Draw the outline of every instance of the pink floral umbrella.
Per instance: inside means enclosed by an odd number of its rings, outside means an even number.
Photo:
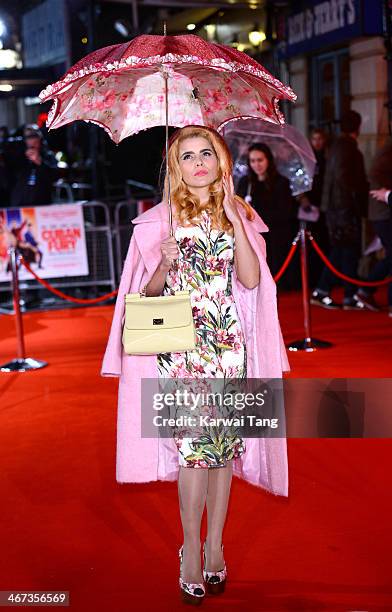
[[[131,135],[148,128],[166,124],[179,127],[191,124],[205,125],[217,129],[232,119],[250,117],[263,119],[278,124],[284,123],[284,118],[278,107],[278,100],[283,99],[295,100],[296,96],[292,90],[275,78],[258,63],[247,55],[224,45],[209,43],[195,35],[169,36],[142,35],[129,42],[100,49],[88,55],[72,67],[60,81],[46,87],[40,94],[41,102],[53,99],[54,103],[48,115],[47,125],[49,129],[58,128],[76,120],[88,121],[102,126],[116,144]]]

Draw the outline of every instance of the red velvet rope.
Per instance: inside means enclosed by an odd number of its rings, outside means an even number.
[[[274,277],[273,276],[275,282],[278,282],[284,273],[288,266],[291,261],[295,251],[298,245],[298,242],[294,242],[296,243],[293,243],[285,260],[281,268]]]
[[[50,291],[64,299],[76,303],[82,303],[89,304],[102,302],[115,296],[119,292],[116,290],[97,298],[89,299],[81,299],[70,296],[53,287],[50,283],[39,277],[21,256],[21,262],[25,267],[34,277],[34,278]],[[386,284],[392,281],[392,277],[388,277],[380,281],[371,282],[351,278],[340,272],[331,264],[311,234],[307,233],[313,247],[330,270],[342,279],[357,285],[372,286],[378,286]],[[298,242],[297,241],[292,244],[287,256],[281,268],[274,277],[274,281],[278,282],[286,270],[291,261],[298,246]]]
[[[88,299],[81,299],[70,296],[57,289],[36,274],[25,260],[20,256],[20,261],[24,266],[34,277],[41,284],[47,289],[63,299],[76,303],[93,304],[105,301],[117,295],[118,289],[112,292],[96,298]],[[292,258],[297,247],[297,241],[291,247],[289,252],[281,268],[275,276],[274,278],[275,282],[278,282],[288,266]]]
[[[45,280],[40,278],[31,268],[27,262],[21,257],[20,259],[25,268],[33,275],[35,279],[51,292],[68,301],[76,303],[81,303],[88,304],[97,303],[108,300],[116,295],[119,292],[116,290],[104,295],[97,298],[87,299],[81,299],[70,296],[57,289]]]
[[[374,287],[388,284],[392,281],[392,277],[390,276],[380,281],[366,281],[359,279],[355,279],[344,274],[339,271],[331,264],[326,256],[321,249],[312,235],[308,233],[308,236],[313,247],[327,267],[337,276],[342,279],[358,286],[365,286]]]

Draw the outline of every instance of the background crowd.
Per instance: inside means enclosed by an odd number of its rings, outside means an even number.
[[[392,158],[391,140],[376,154],[367,177],[363,156],[358,146],[361,123],[360,113],[350,110],[342,117],[339,136],[332,138],[322,129],[315,128],[311,131],[310,142],[317,161],[312,190],[293,198],[291,193],[289,180],[278,172],[276,162],[270,148],[264,142],[254,142],[248,149],[248,173],[240,179],[237,185],[237,192],[254,206],[269,228],[269,232],[264,234],[267,246],[267,256],[272,275],[277,274],[285,259],[299,227],[299,212],[317,208],[316,218],[309,217],[307,224],[322,250],[327,254],[331,263],[344,274],[352,278],[359,278],[358,272],[362,269],[361,277],[368,276],[368,280],[380,280],[392,274],[392,224],[389,192],[392,188],[391,168]],[[50,149],[42,131],[34,123],[22,127],[16,135],[10,136],[6,127],[0,128],[0,207],[14,207],[47,205],[55,201],[55,185],[61,174],[61,153],[55,153]],[[331,295],[333,288],[342,283],[321,261],[316,253],[311,250],[309,257],[310,284],[313,290],[311,303],[331,310],[342,307],[346,310],[380,310],[374,296],[376,288],[362,287],[351,282],[343,281],[344,292],[343,305],[338,304]],[[300,288],[299,253],[279,282],[279,289],[289,290]],[[362,266],[364,245],[376,236],[382,249],[369,265]],[[392,285],[389,285],[388,301],[390,313],[392,317]],[[151,183],[157,183],[156,176],[151,175]],[[370,224],[364,225],[363,219],[368,219]]]
[[[49,205],[53,200],[53,185],[58,175],[58,163],[54,154],[49,148],[40,129],[35,125],[25,125],[21,131],[21,135],[10,137],[6,126],[0,127],[0,206],[24,207],[42,205]]]

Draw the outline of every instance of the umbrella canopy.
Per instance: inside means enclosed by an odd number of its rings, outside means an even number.
[[[90,121],[103,127],[116,144],[130,135],[151,127],[165,125],[165,77],[168,77],[168,125],[179,127],[191,124],[205,125],[217,129],[231,119],[241,117],[255,117],[279,124],[284,123],[284,118],[278,107],[279,99],[295,100],[296,96],[292,90],[275,78],[258,63],[247,55],[224,45],[209,43],[195,35],[169,36],[142,35],[129,42],[100,49],[88,55],[68,71],[64,77],[40,93],[41,101],[54,100],[47,122],[48,129],[57,128],[76,120]]]
[[[305,192],[311,190],[316,163],[316,159],[309,141],[299,130],[290,125],[281,126],[263,121],[251,119],[244,119],[238,121],[234,121],[224,127],[224,136],[233,156],[234,164],[234,179],[236,184],[241,177],[248,173],[248,148],[255,143],[263,143],[269,146],[275,159],[277,170],[289,179],[292,193],[295,196]]]

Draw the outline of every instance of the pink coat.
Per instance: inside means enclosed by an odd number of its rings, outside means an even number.
[[[132,220],[135,226],[124,265],[118,292],[110,333],[102,365],[101,376],[119,376],[117,435],[117,455],[116,478],[118,483],[162,481],[176,481],[178,474],[178,452],[173,438],[140,438],[141,417],[140,383],[142,378],[158,378],[156,355],[126,355],[122,348],[122,329],[124,317],[124,297],[126,293],[136,293],[150,280],[161,259],[160,243],[169,233],[169,226],[167,204],[162,202]],[[260,266],[260,284],[253,289],[245,288],[239,281],[233,268],[232,290],[245,338],[247,349],[247,378],[282,378],[282,371],[290,370],[277,314],[276,286],[266,263],[264,238],[258,233],[269,230],[258,215],[251,221],[247,221],[243,207],[238,207],[250,242],[258,257]],[[288,496],[288,470],[286,438],[245,438],[246,452],[233,462],[233,474],[276,495]],[[173,218],[174,230],[177,224]]]

